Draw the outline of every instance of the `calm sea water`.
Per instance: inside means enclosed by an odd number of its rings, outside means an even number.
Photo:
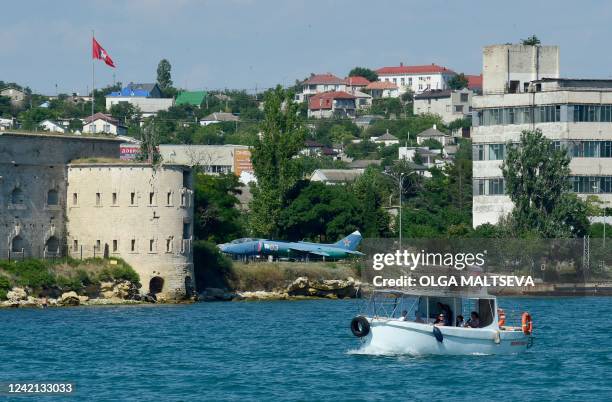
[[[612,400],[612,298],[502,299],[502,306],[527,309],[533,313],[537,333],[534,347],[526,354],[511,356],[424,357],[362,355],[353,353],[360,343],[349,333],[348,324],[358,308],[358,301],[325,301],[204,303],[176,306],[84,307],[42,310],[30,309],[0,310],[0,382],[25,381],[69,381],[76,384],[79,399],[92,401],[141,400],[197,401],[202,400],[298,400],[306,401],[411,400]],[[59,397],[48,397],[43,400],[55,400]]]

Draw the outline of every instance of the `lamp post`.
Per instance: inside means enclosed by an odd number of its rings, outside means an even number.
[[[605,251],[606,235],[606,212],[607,204],[610,202],[606,201],[601,201],[600,199],[600,201],[603,205],[603,247]],[[595,183],[593,186],[594,193],[598,193],[598,187]]]
[[[399,198],[399,249],[402,250],[402,202],[403,184],[404,178],[417,173],[414,171],[408,173],[400,172],[397,176],[383,171],[382,173],[392,178],[398,182]]]

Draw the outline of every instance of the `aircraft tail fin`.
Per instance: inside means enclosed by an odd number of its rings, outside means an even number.
[[[336,247],[354,251],[360,243],[362,239],[361,233],[359,231],[355,231],[344,238],[333,244]]]

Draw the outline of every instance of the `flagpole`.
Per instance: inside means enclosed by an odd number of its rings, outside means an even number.
[[[91,115],[91,120],[90,124],[93,124],[94,109],[95,101],[95,60],[92,54],[92,94]],[[93,40],[95,40],[94,30],[92,30],[92,49],[93,47]]]

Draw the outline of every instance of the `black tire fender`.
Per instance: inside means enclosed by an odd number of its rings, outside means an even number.
[[[370,324],[366,317],[362,316],[355,316],[351,321],[350,328],[353,335],[360,338],[368,335],[370,331]]]

